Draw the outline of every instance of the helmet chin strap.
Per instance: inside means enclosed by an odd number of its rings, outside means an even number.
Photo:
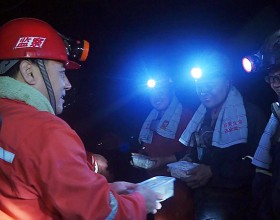
[[[47,89],[48,94],[50,101],[50,103],[56,115],[56,102],[53,90],[48,74],[43,60],[41,59],[36,59],[36,62],[39,68],[44,81],[45,85]]]

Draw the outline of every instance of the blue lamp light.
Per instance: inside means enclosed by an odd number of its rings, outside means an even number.
[[[156,85],[156,81],[153,79],[149,79],[147,82],[147,86],[150,88],[154,88]]]
[[[202,69],[198,67],[195,67],[191,69],[191,75],[194,79],[198,79],[202,77]]]

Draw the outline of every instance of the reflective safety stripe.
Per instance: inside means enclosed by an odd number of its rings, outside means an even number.
[[[0,159],[1,159],[7,162],[12,163],[15,156],[15,154],[10,152],[6,150],[1,147],[0,148]]]
[[[108,216],[107,216],[106,220],[111,220],[115,218],[118,208],[118,202],[112,193],[110,191],[110,206],[112,209],[112,210]]]
[[[269,176],[272,176],[272,173],[266,170],[258,168],[257,167],[255,172],[258,173],[262,173]]]

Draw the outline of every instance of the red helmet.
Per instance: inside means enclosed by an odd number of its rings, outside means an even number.
[[[60,61],[64,64],[66,69],[77,69],[81,66],[78,63],[68,60],[67,50],[63,40],[56,30],[47,23],[41,20],[33,18],[19,18],[10,21],[3,25],[0,29],[0,60],[22,59],[26,58],[43,59],[55,60]]]

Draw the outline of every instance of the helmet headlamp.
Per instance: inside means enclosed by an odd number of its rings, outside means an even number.
[[[157,84],[155,80],[153,79],[149,79],[147,82],[147,86],[150,88],[154,88],[156,85]]]
[[[278,30],[269,37],[266,40],[258,52],[252,55],[247,56],[242,59],[242,65],[244,70],[249,73],[252,72],[266,71],[270,71],[274,69],[276,67],[277,69],[280,65],[280,30]]]
[[[198,79],[202,77],[202,71],[199,67],[195,67],[191,69],[191,75],[194,79]]]
[[[231,65],[229,60],[228,57],[220,52],[213,50],[207,50],[202,52],[196,57],[194,61],[194,65],[192,69],[190,69],[190,76],[196,80],[201,79],[211,79],[216,78],[225,77],[229,78],[231,73]]]
[[[62,38],[66,47],[66,49],[68,56],[71,59],[69,60],[81,61],[85,61],[87,58],[89,51],[89,42],[85,40],[75,40],[65,36],[59,33],[59,34]]]
[[[149,78],[151,79],[147,80],[147,83],[146,84],[148,88],[152,89],[163,88],[171,88],[173,82],[171,78],[163,78],[159,77],[159,79]]]
[[[191,69],[190,73],[192,78],[196,80],[203,79],[211,79],[219,77],[223,77],[227,76],[226,70],[214,69],[213,68],[211,69],[206,68],[204,69],[197,67],[195,67]]]
[[[242,59],[242,66],[244,70],[248,73],[252,72],[256,72],[260,70],[262,67],[263,61],[263,57],[260,52],[256,53],[257,54],[247,56]]]

